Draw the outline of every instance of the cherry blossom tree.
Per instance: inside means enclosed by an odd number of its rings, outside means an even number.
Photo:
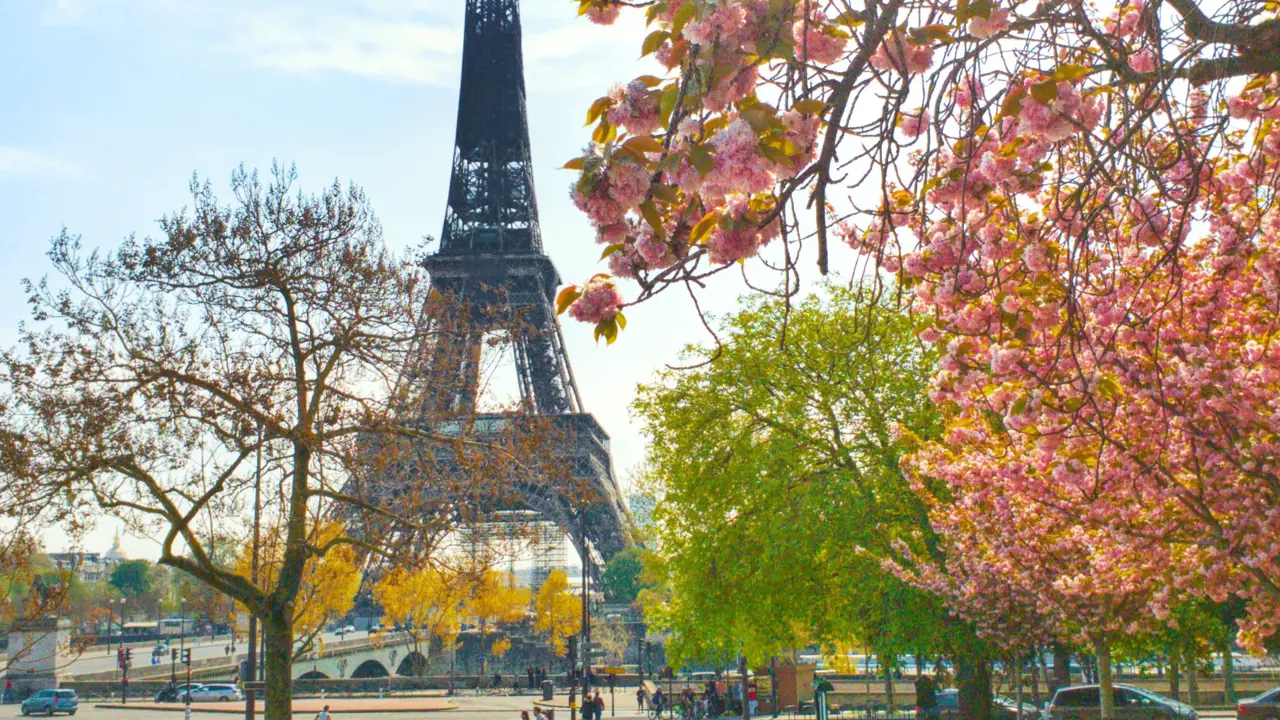
[[[1276,347],[1280,223],[1275,190],[1280,167],[1280,23],[1274,3],[1127,0],[1096,6],[1073,0],[1013,4],[986,0],[670,0],[650,2],[579,0],[580,11],[596,22],[612,22],[627,5],[639,5],[652,30],[641,49],[668,71],[637,78],[598,100],[587,114],[593,143],[567,166],[580,172],[571,194],[596,227],[609,272],[563,291],[560,304],[612,342],[627,302],[617,279],[631,279],[636,303],[677,284],[691,287],[752,258],[779,271],[781,291],[793,292],[801,249],[815,247],[819,271],[829,269],[833,240],[852,247],[851,267],[894,276],[923,325],[920,337],[942,351],[930,395],[948,413],[946,442],[921,451],[912,465],[918,474],[944,481],[956,495],[954,508],[934,516],[943,533],[978,533],[967,578],[999,577],[1009,556],[1033,566],[1041,560],[1061,583],[1088,567],[1114,579],[1134,574],[1132,592],[1163,614],[1174,591],[1248,600],[1240,638],[1254,647],[1280,623],[1280,477],[1276,470],[1280,349]],[[1076,587],[1054,603],[1093,602],[1092,617],[1107,618],[1108,589]],[[1095,543],[1084,556],[1053,560],[1054,543]],[[992,513],[1023,519],[1010,525],[990,523]]]

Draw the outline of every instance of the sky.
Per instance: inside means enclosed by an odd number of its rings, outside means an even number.
[[[159,217],[189,205],[188,186],[194,172],[212,181],[226,198],[231,171],[239,164],[266,170],[274,160],[297,164],[302,188],[318,190],[336,178],[364,186],[381,220],[389,247],[404,248],[440,233],[450,169],[460,67],[464,0],[0,0],[0,344],[11,345],[27,310],[19,281],[49,272],[44,250],[63,226],[90,247],[112,248],[131,233],[155,234]],[[524,47],[532,152],[544,244],[566,282],[581,282],[603,268],[590,226],[567,197],[572,174],[559,168],[588,141],[584,112],[615,83],[655,70],[637,57],[645,31],[640,13],[628,13],[615,27],[601,28],[578,18],[573,0],[523,0]],[[644,458],[644,439],[628,408],[637,384],[647,381],[687,343],[709,341],[685,296],[672,291],[627,312],[629,327],[612,347],[593,342],[590,327],[569,321],[565,328],[568,351],[587,408],[611,435],[615,472],[622,478]],[[732,272],[701,296],[705,309],[724,313],[744,287]],[[86,550],[106,550],[119,525],[105,520],[85,542]],[[131,557],[156,557],[155,542],[125,535],[121,544]]]

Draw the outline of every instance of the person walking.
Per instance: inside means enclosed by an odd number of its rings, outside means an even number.
[[[522,710],[520,716],[520,720],[530,720],[530,718],[529,714],[527,710]]]
[[[595,708],[594,715],[595,720],[601,720],[602,718],[606,703],[602,697],[598,688],[595,692],[593,703]]]
[[[581,709],[581,714],[582,720],[593,720],[595,706],[593,701],[590,697],[588,693],[584,690]]]
[[[753,681],[748,687],[748,700],[749,714],[754,717],[757,714],[758,700],[758,689],[756,684]]]
[[[531,691],[535,689],[535,684],[534,669],[531,664],[526,666],[526,671],[528,683],[528,687]]]
[[[329,710],[329,705],[325,704],[321,711],[315,715],[314,720],[332,720],[333,716],[331,714]]]
[[[939,716],[937,698],[937,687],[933,678],[926,674],[922,674],[917,679],[915,683],[916,704],[918,710],[919,720],[937,720]]]
[[[636,695],[638,707],[641,711],[645,710],[645,703],[647,695],[646,688],[642,684],[637,690]]]

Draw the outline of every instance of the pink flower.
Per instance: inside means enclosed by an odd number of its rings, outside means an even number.
[[[1156,70],[1157,62],[1155,54],[1153,50],[1149,48],[1145,48],[1139,52],[1129,56],[1128,61],[1129,66],[1135,71],[1139,73],[1151,73]]]
[[[984,18],[980,16],[975,16],[970,19],[967,26],[969,32],[974,38],[985,39],[1009,27],[1009,12],[1006,8],[991,11],[989,18]]]
[[[979,78],[966,75],[955,88],[954,97],[957,106],[966,109],[972,107],[975,102],[982,100],[985,96],[984,86]]]
[[[590,279],[581,289],[581,295],[568,309],[570,316],[579,321],[595,324],[603,320],[613,319],[620,310],[623,300],[611,277],[601,274]]]
[[[904,136],[908,138],[915,138],[924,133],[928,128],[930,120],[930,116],[927,110],[918,107],[915,112],[902,115],[898,122],[898,131]]]
[[[618,17],[620,13],[620,7],[607,0],[598,0],[598,2],[592,4],[586,11],[586,15],[591,22],[602,25],[611,25]]]
[[[659,103],[657,94],[640,81],[633,81],[625,86],[617,86],[609,93],[614,102],[608,111],[608,119],[611,124],[625,129],[633,135],[649,135],[660,127]]]
[[[931,67],[933,50],[931,46],[918,44],[911,42],[895,32],[886,39],[877,49],[870,61],[873,67],[885,71],[896,70],[904,74],[919,74]]]
[[[795,44],[797,57],[803,61],[810,61],[820,64],[830,64],[841,58],[848,40],[831,34],[818,21],[802,19],[793,24],[792,33]]]
[[[636,207],[645,199],[651,184],[651,175],[647,169],[633,161],[615,155],[615,160],[609,167],[607,172],[608,190],[610,197],[624,207],[629,208]]]

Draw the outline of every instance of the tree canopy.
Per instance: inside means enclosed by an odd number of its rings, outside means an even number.
[[[150,562],[135,559],[122,561],[112,568],[108,582],[122,594],[130,598],[145,594],[150,593],[152,588],[152,568]]]
[[[863,288],[845,289],[831,286],[793,305],[783,300],[755,298],[721,324],[721,346],[689,348],[686,359],[694,364],[715,357],[692,371],[664,371],[657,382],[643,387],[635,405],[650,440],[650,475],[661,489],[654,520],[659,549],[655,573],[669,593],[649,614],[675,634],[669,649],[678,660],[729,655],[741,649],[757,659],[814,643],[845,645],[855,641],[886,657],[906,653],[948,653],[972,633],[950,621],[939,599],[902,581],[886,566],[901,558],[904,547],[929,555],[935,546],[925,506],[901,468],[901,458],[922,439],[936,436],[942,424],[925,391],[935,357],[914,338],[912,319],[871,298]]]

